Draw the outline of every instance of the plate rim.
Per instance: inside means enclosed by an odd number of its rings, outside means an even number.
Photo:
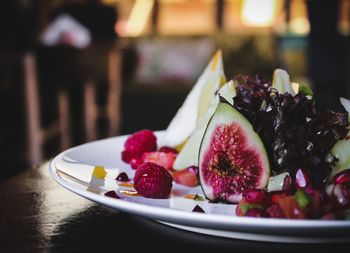
[[[107,138],[85,143],[68,149],[55,156],[49,163],[49,172],[51,176],[58,184],[76,194],[92,201],[109,207],[121,211],[144,217],[169,223],[173,223],[185,226],[189,226],[203,228],[207,228],[232,231],[248,232],[254,230],[254,233],[266,234],[266,228],[274,234],[277,232],[280,234],[290,235],[297,231],[307,236],[311,231],[315,232],[321,230],[322,234],[329,237],[335,234],[334,229],[341,233],[344,229],[350,240],[350,221],[338,220],[301,220],[281,219],[242,217],[214,214],[191,212],[163,207],[149,205],[141,203],[132,202],[121,199],[115,199],[102,195],[77,188],[72,184],[60,177],[57,173],[56,163],[69,152],[77,150],[83,146],[91,145],[98,142],[105,141],[117,141],[125,138],[129,135],[121,135],[119,136]],[[156,131],[158,135],[165,131]],[[332,231],[331,235],[326,231]]]

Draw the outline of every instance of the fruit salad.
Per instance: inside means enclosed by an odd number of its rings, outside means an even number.
[[[236,216],[243,216],[273,218],[308,219],[350,219],[350,144],[349,123],[350,101],[344,98],[339,99],[344,108],[342,112],[316,110],[312,91],[309,87],[291,82],[288,73],[281,69],[276,69],[272,76],[272,81],[267,81],[257,76],[237,76],[227,82],[224,72],[220,49],[214,56],[184,101],[163,135],[159,141],[151,130],[142,130],[129,136],[124,145],[124,149],[121,154],[122,160],[135,169],[134,186],[138,194],[148,198],[167,198],[171,192],[173,182],[189,187],[201,186],[204,196],[211,202],[236,204]]]

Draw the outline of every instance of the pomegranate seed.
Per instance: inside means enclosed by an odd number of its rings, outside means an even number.
[[[345,206],[349,204],[350,202],[350,189],[345,185],[337,184],[339,185],[335,185],[334,190],[334,196],[336,197],[337,201],[340,205]]]
[[[297,187],[301,188],[305,188],[310,182],[310,178],[307,172],[303,169],[298,169],[295,176],[295,182],[297,186]]]
[[[271,218],[286,218],[282,210],[277,204],[275,204],[271,205],[268,209],[267,207],[266,211],[268,213]]]
[[[336,218],[334,214],[333,213],[329,213],[323,216],[322,217],[321,219],[324,220],[335,220]]]
[[[330,197],[333,195],[334,191],[334,186],[336,185],[332,184],[330,184],[326,186],[325,189],[326,194]]]
[[[187,168],[189,170],[195,173],[198,178],[199,174],[199,170],[198,166],[191,166]]]
[[[348,169],[343,171],[342,171],[338,173],[333,177],[333,181],[337,184],[345,184],[350,183],[350,169]]]
[[[192,211],[192,212],[196,212],[205,213],[205,211],[198,205],[196,205]]]
[[[265,202],[266,198],[266,197],[265,193],[261,190],[247,190],[244,194],[244,199],[245,197],[246,201],[252,204],[263,204]]]
[[[284,177],[282,190],[284,191],[288,191],[291,187],[292,181],[291,177],[288,175],[287,175]]]
[[[250,210],[249,208],[245,214],[246,217],[268,217],[268,214],[262,209],[255,208],[251,208]]]
[[[123,182],[128,181],[129,181],[129,179],[128,175],[124,172],[120,173],[117,177],[116,180],[121,181],[125,181]]]

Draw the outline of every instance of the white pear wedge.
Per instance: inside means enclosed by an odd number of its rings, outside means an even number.
[[[184,144],[196,127],[197,124],[205,114],[217,90],[221,87],[225,80],[221,50],[218,50],[187,96],[185,100],[168,126],[163,136],[159,141],[159,146],[166,146],[176,148]]]
[[[280,69],[276,69],[273,74],[272,88],[275,88],[280,94],[289,93],[293,96],[294,96],[298,93],[299,85],[300,84],[295,83],[291,83],[289,75],[286,70]]]
[[[210,119],[214,113],[218,105],[220,100],[219,96],[224,97],[229,103],[233,104],[233,99],[236,95],[235,87],[233,81],[229,81],[221,87],[217,95],[213,99],[205,115],[199,123],[194,132],[193,132],[188,140],[181,150],[173,164],[173,168],[176,170],[181,170],[191,166],[198,166],[198,158],[201,141],[203,137],[206,127]]]

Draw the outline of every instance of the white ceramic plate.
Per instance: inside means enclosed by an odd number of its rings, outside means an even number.
[[[188,194],[204,196],[199,186],[194,188],[186,187],[173,183],[171,196],[167,199],[148,199],[141,196],[132,196],[130,186],[120,186],[115,179],[120,172],[126,172],[131,179],[135,173],[128,165],[121,161],[120,154],[123,148],[123,144],[127,136],[121,136],[93,142],[72,148],[61,153],[52,160],[49,168],[51,176],[61,185],[71,191],[95,202],[121,211],[156,220],[165,224],[191,231],[216,236],[262,241],[308,243],[318,243],[350,241],[350,221],[297,220],[239,217],[235,217],[235,205],[210,203],[206,201],[197,201],[183,197]],[[92,177],[93,168],[98,165],[106,168],[107,174],[104,180]],[[104,195],[104,193],[113,189],[122,199],[115,199]],[[191,212],[195,205],[199,205],[206,213]],[[159,137],[163,132],[156,132]]]

